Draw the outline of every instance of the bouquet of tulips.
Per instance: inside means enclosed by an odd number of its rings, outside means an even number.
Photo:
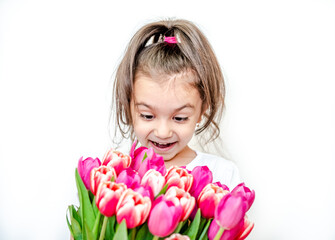
[[[136,149],[136,141],[132,147],[129,155],[112,149],[107,152],[103,158],[102,162],[97,158],[80,158],[75,174],[80,206],[71,205],[68,207],[67,222],[73,239],[101,240],[105,239],[118,240],[163,239],[167,240],[178,239],[192,240],[197,239],[230,239],[234,240],[246,238],[253,228],[254,224],[248,220],[246,213],[253,203],[255,196],[255,192],[247,187],[242,182],[231,191],[224,185],[219,182],[212,183],[212,174],[207,166],[199,166],[190,171],[183,167],[174,166],[166,169],[163,158],[154,152],[152,148],[140,147]]]

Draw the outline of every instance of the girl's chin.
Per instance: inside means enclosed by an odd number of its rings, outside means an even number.
[[[170,154],[166,153],[157,153],[162,156],[164,160],[164,162],[168,162],[172,160],[173,160],[173,159],[175,156],[175,154],[168,153]]]

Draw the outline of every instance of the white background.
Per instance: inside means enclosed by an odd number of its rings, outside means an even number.
[[[238,166],[245,183],[256,191],[256,200],[249,214],[249,219],[255,222],[255,227],[249,238],[258,240],[295,239],[335,239],[334,221],[335,145],[335,2],[331,0],[265,0],[183,1],[178,0],[152,1],[34,0],[26,1],[0,0],[0,120],[0,239],[70,239],[65,218],[67,206],[78,202],[73,173],[80,156],[101,157],[111,145],[108,133],[108,122],[111,94],[111,77],[132,34],[145,23],[165,17],[176,17],[185,18],[198,24],[212,44],[226,75],[227,93],[227,109],[222,130],[225,147]]]

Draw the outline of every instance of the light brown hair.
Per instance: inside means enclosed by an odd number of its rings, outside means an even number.
[[[197,26],[192,22],[185,20],[178,19],[176,20],[164,20],[150,23],[144,26],[137,31],[131,40],[127,48],[124,56],[117,70],[113,90],[114,96],[112,108],[115,112],[116,123],[120,131],[123,138],[129,137],[133,138],[133,129],[130,103],[132,98],[135,75],[139,73],[144,74],[149,74],[156,73],[169,75],[191,70],[195,75],[195,81],[192,85],[199,91],[203,104],[203,119],[201,125],[196,131],[196,135],[201,133],[206,129],[210,130],[208,140],[213,140],[219,136],[219,131],[218,123],[221,118],[224,105],[225,88],[223,75],[215,54],[207,39]],[[170,37],[175,36],[179,43],[168,43],[164,41],[164,37]]]

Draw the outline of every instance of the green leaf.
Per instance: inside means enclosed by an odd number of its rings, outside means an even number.
[[[184,225],[188,220],[184,220],[186,221],[179,222],[179,223],[175,230],[174,229],[174,233],[179,233],[182,228]]]
[[[204,227],[208,220],[206,218],[202,217],[201,218],[200,223],[197,235],[197,238],[195,239],[199,239],[200,236],[202,232]]]
[[[166,193],[168,186],[168,184],[165,184],[165,185],[162,189],[156,196],[155,198],[156,198],[161,195]]]
[[[199,240],[206,240],[208,239],[207,232],[212,220],[210,218],[202,231],[201,236],[200,234]]]
[[[208,240],[208,234],[206,233],[202,239],[203,240]]]
[[[195,240],[196,238],[199,227],[201,215],[200,209],[198,209],[198,210],[195,217],[192,222],[189,228],[186,233],[190,238],[190,240]]]
[[[81,220],[78,214],[76,209],[75,209],[74,205],[70,205],[68,208],[68,213],[70,214],[66,216],[68,226],[72,236],[76,239],[82,239],[82,231]],[[69,220],[70,217],[70,222]]]
[[[92,192],[88,190],[89,198],[92,205],[95,200],[95,197],[93,193]]]
[[[105,238],[108,239],[113,239],[113,238],[115,234],[115,229],[114,231],[115,225],[115,220],[116,222],[115,218],[116,219],[115,215],[113,216],[108,218],[108,221],[105,234]]]
[[[95,220],[95,222],[92,233],[93,233],[94,239],[96,239],[98,235],[98,234],[100,231],[100,224],[101,220],[100,222],[101,216],[102,215],[99,211],[98,214]]]
[[[115,233],[113,240],[128,240],[127,228],[125,220],[123,220],[119,225]]]
[[[91,204],[91,200],[90,200],[88,191],[85,186],[79,174],[77,169],[75,170],[76,182],[77,186],[80,205],[79,211],[80,211],[79,215],[81,216],[82,228],[84,234],[83,239],[85,240],[86,238],[85,234],[90,233],[92,233],[95,221],[95,215]]]
[[[92,207],[95,217],[97,217],[100,212],[96,204],[95,199],[95,197],[92,202]]]
[[[66,216],[67,224],[72,236],[74,235],[73,232],[72,227],[70,223],[68,214],[66,214]],[[70,209],[71,206],[68,207],[68,212],[72,211]]]
[[[71,207],[71,211],[70,212],[71,216],[75,218],[78,222],[80,225],[81,226],[82,226],[81,219],[81,218],[78,213],[74,206],[72,205]]]
[[[154,237],[153,236],[150,232],[148,228],[148,227],[147,223],[144,223],[140,228],[136,235],[136,236],[135,240],[150,240]]]
[[[86,237],[87,240],[96,240],[96,238],[93,233],[94,232],[90,230],[85,221],[85,225]]]
[[[73,234],[73,238],[76,240],[81,240],[82,238],[82,230],[78,222],[73,218],[71,218],[72,228]]]
[[[146,151],[143,157],[142,162],[148,157],[147,154],[147,153]]]

